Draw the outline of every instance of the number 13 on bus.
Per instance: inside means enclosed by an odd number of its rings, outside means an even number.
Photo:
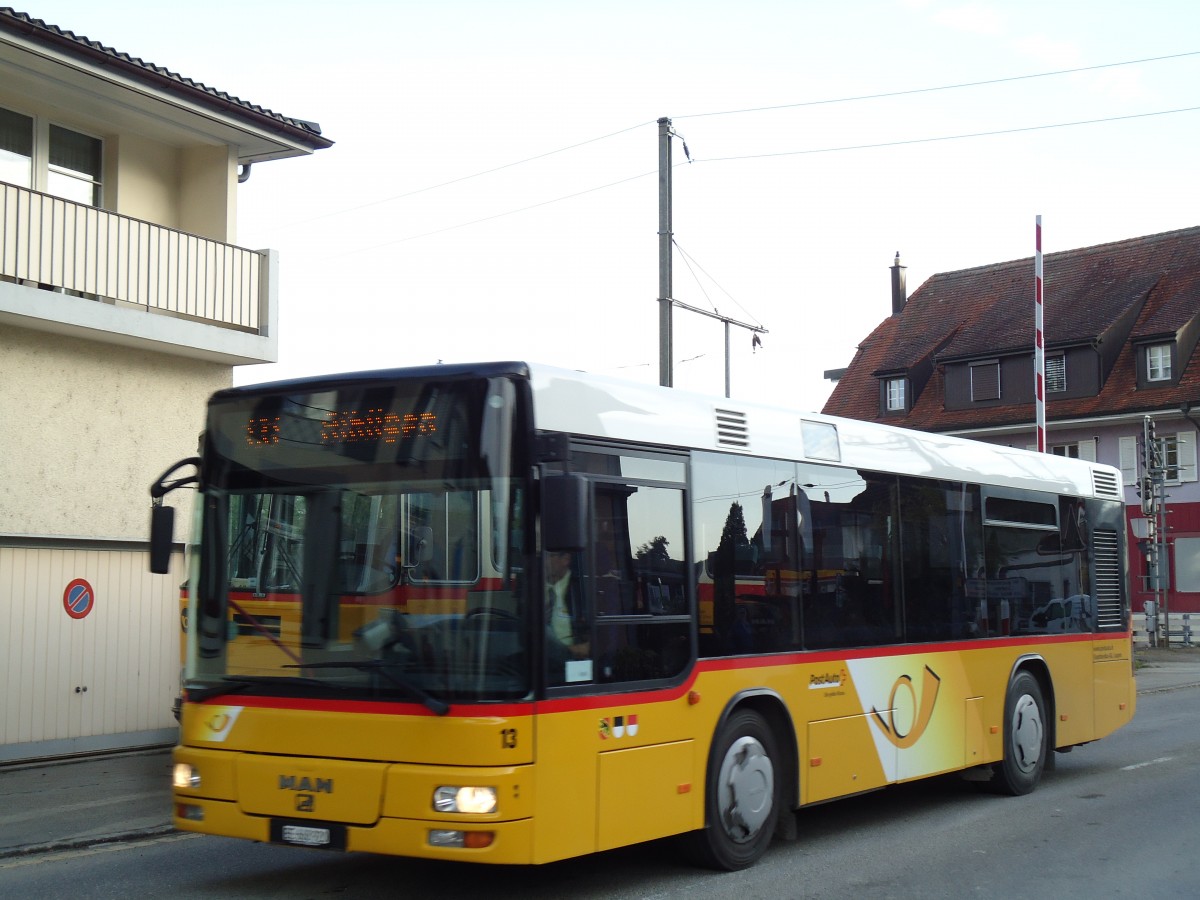
[[[1105,736],[1129,721],[1135,709],[1122,495],[1118,470],[1099,464],[623,382],[522,363],[486,363],[359,373],[224,390],[211,397],[200,456],[167,472],[153,488],[152,567],[165,572],[172,561],[170,490],[194,482],[199,490],[187,553],[181,739],[174,756],[174,823],[179,829],[281,844],[488,863],[539,864],[672,835],[693,860],[724,870],[751,865],[803,806],[954,771],[985,788],[1014,796],[1032,792],[1055,755]]]

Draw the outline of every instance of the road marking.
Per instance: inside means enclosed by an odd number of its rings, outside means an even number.
[[[1121,771],[1130,771],[1146,767],[1171,761],[1175,757],[1161,757],[1149,761],[1122,767]]]

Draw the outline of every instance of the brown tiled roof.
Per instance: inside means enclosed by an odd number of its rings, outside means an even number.
[[[823,409],[828,413],[935,431],[1030,423],[1034,414],[1030,404],[950,411],[944,410],[943,368],[938,365],[910,412],[903,417],[879,415],[879,375],[909,370],[931,355],[938,362],[1033,351],[1034,264],[1033,257],[931,276],[909,299],[900,315],[887,318],[865,339]],[[1133,309],[1142,308],[1129,336],[1134,339],[1173,334],[1200,314],[1200,226],[1044,256],[1045,343],[1048,349],[1099,340]],[[1184,400],[1200,403],[1200,361],[1180,360],[1186,366],[1179,385],[1137,390],[1133,344],[1125,344],[1098,396],[1048,401],[1047,418],[1052,420],[1179,407]]]
[[[319,124],[282,115],[185,77],[159,66],[45,22],[8,7],[0,7],[0,33],[7,32],[58,47],[80,58],[91,59],[98,65],[116,68],[161,90],[186,93],[191,100],[278,132],[283,133],[316,149],[331,147],[333,142],[322,136]]]
[[[894,342],[899,326],[899,317],[888,317],[858,346],[856,354],[846,372],[838,381],[824,407],[824,412],[862,420],[873,420],[879,416],[879,390],[873,373],[879,369],[881,361]]]

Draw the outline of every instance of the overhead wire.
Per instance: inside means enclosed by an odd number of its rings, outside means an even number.
[[[1104,123],[1198,111],[1200,106],[1093,119],[1035,125],[960,134],[898,140],[874,143],[796,150],[711,158],[697,158],[694,162],[720,162],[777,157],[872,149],[982,137],[989,137],[1026,132]]]
[[[591,138],[563,147],[541,153],[470,174],[358,205],[324,213],[283,226],[289,228],[336,216],[354,212],[450,186],[529,163],[615,137],[644,127],[655,122],[644,122],[614,132]]]
[[[407,242],[435,235],[531,210],[610,188],[656,174],[657,169],[576,192],[514,209],[429,231],[383,242],[367,247],[356,248],[343,256]]]
[[[829,98],[768,106],[717,111],[672,117],[672,121],[677,119],[709,117],[862,101],[991,85],[1198,56],[1200,51],[1187,52],[991,79],[836,98]],[[1198,111],[1200,107],[1182,108],[1066,122],[1061,122],[957,134],[850,145],[707,158],[689,157],[688,163],[676,163],[675,167],[696,162],[722,162],[873,149],[985,137],[1129,120]],[[403,199],[536,161],[655,124],[658,120],[651,120],[569,145],[404,193],[316,216],[284,227],[307,223]],[[517,214],[579,197],[652,175],[652,171],[487,216],[357,249],[353,253],[404,243]]]
[[[1187,51],[1180,53],[1044,72],[936,86],[845,97],[796,102],[785,104],[674,116],[672,120],[688,118],[696,118],[780,110],[784,109],[888,98],[925,93],[991,85],[1032,79],[1078,73],[1116,67],[1168,60],[1200,55],[1200,51]]]
[[[719,310],[694,273],[693,265],[707,278],[746,315],[754,320],[755,324],[761,327],[761,321],[748,310],[708,272],[672,237],[672,244],[677,249],[709,303],[713,310],[719,314]]]

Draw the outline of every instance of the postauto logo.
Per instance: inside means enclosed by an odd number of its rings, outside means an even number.
[[[843,668],[836,672],[811,673],[808,688],[810,690],[824,690],[843,687],[848,682],[848,672]]]

